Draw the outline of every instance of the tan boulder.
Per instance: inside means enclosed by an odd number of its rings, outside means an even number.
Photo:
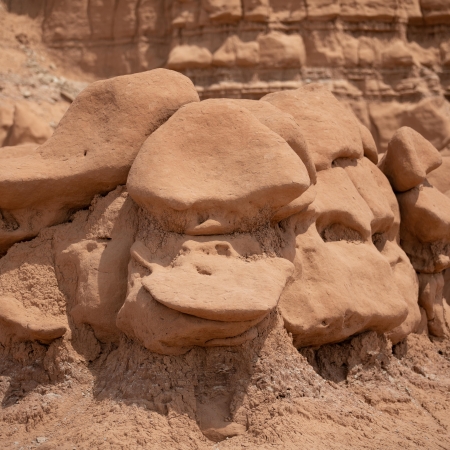
[[[161,69],[93,83],[78,96],[64,116],[52,137],[33,153],[16,157],[4,157],[0,152],[0,208],[4,216],[8,215],[15,233],[22,232],[22,239],[35,236],[42,227],[66,220],[73,210],[88,205],[96,193],[105,193],[126,182],[129,169],[144,140],[183,104],[198,101],[198,95],[190,80],[178,73]],[[4,227],[0,232],[0,252],[5,251],[11,244],[12,235]]]
[[[340,16],[347,20],[353,21],[364,20],[392,21],[398,14],[398,2],[395,0],[360,0],[356,1],[352,0],[340,0],[341,12]]]
[[[343,46],[339,39],[337,34],[329,31],[330,30],[322,30],[311,30],[305,37],[305,42],[307,58],[307,65],[312,66],[321,67],[325,66],[338,67],[344,65],[345,60],[344,55]]]
[[[393,136],[388,145],[388,151],[382,164],[382,169],[388,178],[395,191],[403,192],[413,188],[424,181],[428,173],[440,166],[442,162],[441,156],[434,146],[417,132],[408,127],[401,127]]]
[[[16,103],[14,110],[14,122],[9,132],[8,137],[4,143],[4,145],[13,146],[26,143],[33,143],[42,144],[53,135],[53,129],[41,118],[32,112],[26,103]]]
[[[265,22],[268,20],[270,12],[269,0],[244,0],[243,3],[244,16],[244,20],[256,22]]]
[[[158,245],[159,238],[156,229],[144,227],[137,232],[147,241],[136,241],[131,248],[132,259],[129,266],[128,295],[117,317],[117,326],[130,337],[136,339],[152,351],[165,354],[182,354],[194,346],[230,346],[239,345],[257,336],[256,325],[264,319],[269,311],[276,307],[280,293],[293,270],[292,263],[285,259],[273,257],[264,257],[261,246],[252,234],[240,234],[210,237],[206,236],[191,237],[175,233],[166,233],[163,244]]]
[[[295,0],[270,0],[271,13],[270,18],[275,21],[286,22],[297,22],[302,20],[307,16],[306,4],[303,2],[299,2]]]
[[[130,289],[125,304],[119,312],[117,318],[117,326],[130,338],[138,340],[146,348],[153,352],[171,355],[184,354],[194,346],[220,346],[233,345],[236,341],[238,345],[256,336],[252,333],[247,333],[261,320],[232,322],[214,321],[200,318],[179,312],[165,306],[153,299],[151,295],[143,288],[138,279]]]
[[[366,157],[360,160],[354,161],[346,159],[341,159],[336,161],[336,165],[345,169],[347,175],[370,210],[372,214],[370,225],[370,231],[371,235],[379,233],[386,233],[393,227],[395,218],[389,199],[386,194],[380,196],[380,176],[376,173],[380,170],[371,162]],[[344,212],[353,200],[346,200],[344,197],[339,205]],[[340,184],[345,187],[344,179]],[[357,211],[357,208],[352,206],[351,209]],[[359,219],[362,220],[362,213]]]
[[[262,100],[267,101],[283,111],[292,115],[298,124],[305,139],[317,170],[323,170],[331,167],[333,161],[338,158],[348,158],[359,159],[363,157],[364,152],[359,125],[354,115],[333,96],[326,87],[318,84],[311,84],[296,90],[279,92],[267,95]]]
[[[420,241],[429,243],[442,240],[450,241],[450,199],[427,182],[426,182],[410,190],[397,195],[401,213],[402,221],[403,237],[412,236],[417,237]]]
[[[130,248],[133,244],[136,222],[136,206],[129,196],[122,185],[104,197],[98,198],[91,207],[91,213],[85,222],[80,221],[73,227],[59,228],[54,240],[55,262],[60,274],[60,287],[72,299],[69,312],[77,326],[87,325],[92,328],[98,340],[105,342],[119,340],[120,331],[116,325],[116,317],[126,298],[128,265],[130,258]]]
[[[261,319],[276,306],[287,279],[292,275],[293,267],[291,262],[283,258],[262,258],[251,262],[239,258],[239,254],[234,250],[231,244],[221,241],[210,241],[206,243],[198,243],[194,241],[185,241],[182,252],[168,269],[153,264],[151,275],[142,279],[143,285],[155,300],[167,307],[180,312],[205,319],[228,322]]]
[[[392,68],[404,66],[410,66],[414,64],[413,56],[411,52],[407,47],[404,42],[400,40],[396,40],[388,45],[381,53],[382,67]]]
[[[180,28],[184,27],[191,26],[196,22],[199,10],[199,2],[193,0],[189,1],[179,0],[175,0],[172,4],[171,14],[172,20],[171,24],[175,28]]]
[[[296,248],[294,281],[287,286],[281,295],[279,307],[287,328],[294,336],[294,345],[298,347],[336,342],[366,330],[389,332],[401,325],[408,315],[408,306],[399,289],[388,261],[372,243],[370,226],[373,220],[373,214],[348,177],[344,169],[337,167],[318,172],[317,197],[307,211],[289,219],[291,226],[296,228]]]
[[[0,298],[0,339],[4,345],[10,340],[17,341],[38,341],[47,344],[54,340],[63,336],[67,330],[67,324],[57,320],[40,312],[38,308],[25,308],[22,303],[11,296],[2,296]]]
[[[259,56],[259,45],[257,41],[241,42],[243,41],[238,40],[235,47],[236,61],[236,65],[242,67],[247,66],[251,66],[259,64],[260,57]]]
[[[433,187],[426,180],[424,183],[408,191],[397,195],[402,218],[401,229],[402,246],[409,257],[416,271],[424,273],[436,273],[450,267],[450,198]]]
[[[257,41],[243,42],[241,41],[238,36],[234,35],[227,38],[220,48],[213,54],[212,63],[213,65],[222,66],[232,66],[236,65],[241,66],[249,66],[259,64],[259,45]]]
[[[201,0],[201,14],[199,20],[200,23],[204,23],[209,21],[223,23],[232,23],[238,21],[242,16],[242,6],[240,0]]]
[[[230,100],[209,100],[185,106],[155,132],[144,144],[130,171],[127,184],[131,197],[140,205],[156,216],[168,230],[193,234],[219,234],[252,228],[263,214],[269,219],[277,210],[302,194],[309,187],[310,181],[307,171],[301,160],[287,143],[278,135],[265,126],[247,109]]]

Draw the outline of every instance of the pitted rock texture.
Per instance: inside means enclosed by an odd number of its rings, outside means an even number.
[[[446,99],[450,94],[450,7],[446,1],[424,0],[335,0],[301,0],[297,1],[275,0],[242,1],[238,0],[67,0],[56,2],[45,0],[3,0],[9,11],[34,17],[41,24],[43,40],[48,47],[58,50],[72,64],[103,78],[163,67],[180,71],[192,79],[201,98],[222,97],[258,99],[268,93],[284,89],[294,89],[312,81],[322,82],[342,101],[355,112],[360,121],[371,130],[380,151],[384,153],[392,134],[402,126],[409,126],[419,132],[439,150],[446,148],[450,141],[450,114]]]

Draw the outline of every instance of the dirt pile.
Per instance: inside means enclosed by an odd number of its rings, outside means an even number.
[[[380,162],[369,132],[322,84],[311,84],[300,89],[270,94],[259,100],[200,99],[192,82],[177,72],[160,69],[93,83],[77,96],[50,139],[37,148],[26,143],[0,151],[0,246],[0,368],[2,400],[1,438],[7,448],[230,448],[297,448],[302,445],[337,448],[448,447],[450,299],[450,199],[426,179],[443,164],[440,152],[410,127],[397,130]]]
[[[322,82],[342,101],[352,108],[362,123],[370,129],[380,151],[386,152],[388,141],[400,126],[411,126],[440,150],[447,147],[450,137],[450,115],[446,98],[450,93],[449,65],[450,61],[450,8],[447,2],[434,0],[358,1],[303,0],[299,1],[273,0],[240,1],[236,0],[124,0],[90,1],[84,0],[52,2],[46,0],[20,1],[2,0],[6,8],[16,14],[26,14],[34,19],[46,46],[65,60],[68,67],[76,67],[100,77],[109,77],[163,67],[180,71],[191,78],[201,98],[222,97],[258,99],[268,93],[284,89],[294,89],[310,82]]]

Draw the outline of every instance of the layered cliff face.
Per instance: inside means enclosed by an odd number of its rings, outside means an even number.
[[[388,141],[398,127],[408,125],[420,132],[440,150],[446,147],[450,139],[450,115],[445,97],[450,95],[450,39],[449,35],[450,5],[444,0],[299,0],[106,0],[20,1],[4,0],[10,11],[21,14],[26,13],[42,21],[43,39],[48,46],[62,51],[67,58],[84,69],[103,77],[126,74],[165,66],[180,71],[192,79],[201,97],[259,98],[268,93],[283,89],[292,89],[313,81],[325,82],[336,96],[352,107],[360,121],[370,128],[375,137],[379,150],[385,152]]]

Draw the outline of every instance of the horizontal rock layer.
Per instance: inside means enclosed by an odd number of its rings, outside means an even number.
[[[295,2],[287,0],[187,0],[82,0],[53,2],[46,0],[3,0],[11,12],[30,15],[42,21],[43,39],[48,46],[61,50],[67,58],[87,71],[106,77],[165,67],[180,71],[192,79],[201,98],[222,97],[257,99],[268,93],[284,89],[293,89],[312,81],[325,82],[334,94],[349,105],[374,135],[379,151],[384,152],[388,142],[395,130],[402,126],[409,126],[418,131],[440,150],[446,148],[450,140],[450,115],[444,98],[450,96],[450,5],[443,0],[363,0],[359,1],[303,0]]]
[[[442,0],[335,1],[325,0],[303,0],[294,2],[287,0],[140,0],[78,0],[54,2],[46,0],[3,0],[11,12],[28,14],[42,21],[43,39],[48,46],[62,50],[67,58],[84,69],[103,77],[126,74],[165,66],[183,72],[194,81],[201,98],[222,97],[258,99],[265,94],[279,90],[296,88],[311,81],[325,82],[336,96],[346,102],[374,135],[379,149],[383,152],[394,131],[402,126],[409,126],[421,133],[440,150],[446,147],[450,139],[450,118],[444,98],[450,95],[450,4]]]

